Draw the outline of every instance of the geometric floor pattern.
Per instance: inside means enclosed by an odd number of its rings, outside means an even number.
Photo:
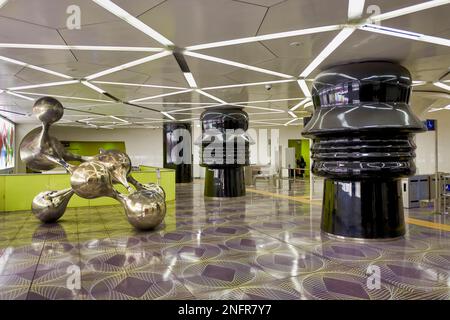
[[[137,232],[127,222],[122,207],[116,206],[69,209],[58,223],[43,225],[29,212],[0,213],[0,299],[330,299],[450,299],[450,232],[408,223],[406,236],[402,239],[385,242],[356,243],[329,238],[320,232],[320,204],[311,204],[270,196],[269,191],[290,197],[309,194],[304,183],[298,181],[290,188],[272,189],[263,182],[257,185],[257,189],[266,191],[266,195],[249,191],[245,197],[235,199],[207,200],[203,196],[203,182],[177,185],[177,200],[167,204],[166,221],[155,231]],[[434,215],[427,209],[405,211],[409,217],[449,225],[447,217]],[[381,283],[376,287],[370,286],[368,271],[373,265],[380,271]]]

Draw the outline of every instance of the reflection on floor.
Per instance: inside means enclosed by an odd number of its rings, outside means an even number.
[[[70,209],[59,223],[42,226],[28,211],[0,214],[0,299],[6,299],[440,299],[450,299],[450,241],[449,222],[445,216],[432,215],[427,209],[409,210],[409,218],[431,221],[433,228],[413,223],[408,224],[408,233],[404,239],[387,242],[374,242],[363,244],[330,239],[320,233],[320,202],[311,205],[306,201],[309,191],[302,182],[297,181],[291,190],[270,188],[263,182],[240,199],[206,200],[202,197],[203,183],[178,185],[176,203],[169,204],[165,225],[152,232],[139,233],[130,228],[120,206]],[[381,284],[367,274],[369,265],[379,267]]]

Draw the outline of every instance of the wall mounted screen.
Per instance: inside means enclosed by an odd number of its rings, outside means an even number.
[[[5,169],[9,169],[14,167],[15,161],[15,140],[14,142],[15,134],[15,127],[13,123],[1,117],[0,118],[0,171]]]

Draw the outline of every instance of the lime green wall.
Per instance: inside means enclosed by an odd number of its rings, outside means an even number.
[[[307,139],[289,139],[288,142],[288,147],[291,148],[295,148],[295,155],[296,159],[300,158],[302,155],[306,163],[305,172],[305,176],[309,176],[310,160],[310,141]]]
[[[119,150],[126,153],[125,144],[124,142],[104,141],[63,141],[66,150],[76,154],[90,156],[98,154],[100,149],[108,150],[113,149]]]
[[[7,211],[30,210],[33,198],[39,193],[46,190],[60,190],[70,187],[70,176],[67,174],[26,174],[22,175],[0,175],[0,211]],[[175,200],[175,170],[161,169],[161,179],[160,184],[166,193],[166,201],[170,201]],[[104,205],[113,205],[119,203],[112,198],[104,197],[89,200],[81,198],[74,194],[67,207],[101,206]],[[151,182],[156,183],[156,169],[148,167],[132,173],[133,177],[140,182],[145,183]],[[126,189],[121,186],[117,186],[117,190],[127,194]]]

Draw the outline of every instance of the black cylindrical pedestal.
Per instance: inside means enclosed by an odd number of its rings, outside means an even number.
[[[208,197],[235,197],[244,196],[246,192],[245,188],[244,173],[244,169],[245,168],[241,167],[218,169],[214,169],[206,168],[205,175],[205,184],[204,195]]]
[[[400,179],[390,179],[382,180],[370,179],[358,181],[342,181],[329,179],[325,179],[321,228],[325,232],[338,236],[367,239],[395,238],[404,235],[405,231]]]
[[[174,169],[176,173],[176,183],[188,183],[193,181],[192,168],[191,134],[191,124],[189,123],[175,122],[177,123],[164,123],[163,128],[163,164],[164,168]]]
[[[412,113],[408,104],[411,91],[411,76],[408,70],[397,64],[376,61],[349,64],[334,67],[320,73],[313,82],[312,99],[314,103],[314,114],[304,129],[303,135],[313,139],[312,154],[312,173],[325,178],[321,229],[325,232],[336,236],[367,239],[384,239],[402,236],[405,232],[402,198],[399,179],[415,174],[414,156],[416,147],[413,140],[414,133],[423,131],[424,127],[420,120]]]

